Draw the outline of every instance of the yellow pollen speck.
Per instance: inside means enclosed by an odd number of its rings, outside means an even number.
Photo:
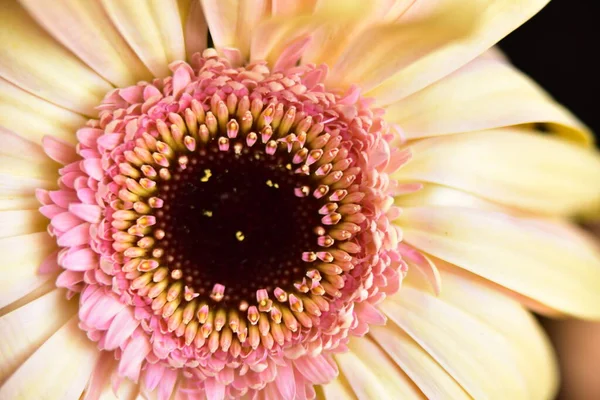
[[[237,240],[239,241],[243,241],[245,238],[245,237],[242,231],[237,231],[235,235]]]
[[[285,165],[285,168],[289,170],[292,170],[292,165],[289,163]]]
[[[271,180],[267,180],[266,182],[267,186],[272,187],[273,187],[273,182]]]
[[[212,211],[208,210],[203,210],[203,215],[208,217],[212,217],[213,213]]]
[[[199,180],[202,182],[208,182],[208,181],[212,175],[211,170],[209,169],[205,169],[204,172],[204,176]]]
[[[272,185],[276,188],[279,188],[279,185],[276,183],[275,183]]]

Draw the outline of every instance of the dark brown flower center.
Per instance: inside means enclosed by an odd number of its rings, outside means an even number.
[[[294,173],[290,157],[280,152],[273,155],[266,154],[262,149],[245,147],[238,155],[231,149],[226,152],[220,151],[215,142],[199,152],[189,156],[184,170],[178,165],[171,173],[171,179],[159,188],[158,196],[164,200],[164,206],[157,214],[158,228],[164,230],[165,236],[159,244],[165,251],[163,259],[171,271],[181,271],[184,282],[203,298],[210,294],[215,284],[223,284],[226,288],[222,303],[255,302],[257,289],[266,289],[271,293],[277,287],[292,292],[292,282],[301,281],[306,272],[307,263],[302,261],[302,252],[318,251],[317,236],[313,231],[320,223],[318,211],[322,204],[313,197],[299,197],[294,194],[295,188],[311,184],[309,177]]]

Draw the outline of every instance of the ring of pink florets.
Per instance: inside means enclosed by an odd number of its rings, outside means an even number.
[[[383,122],[383,111],[376,109],[353,88],[344,93],[326,91],[323,84],[327,68],[307,65],[271,72],[265,62],[255,62],[243,68],[233,68],[212,49],[194,57],[191,66],[183,62],[172,63],[173,76],[110,92],[99,107],[99,117],[77,132],[78,144],[76,148],[50,137],[45,138],[44,147],[49,156],[65,165],[60,171],[59,191],[38,190],[37,195],[42,204],[41,212],[50,219],[49,232],[57,237],[59,246],[58,263],[64,269],[56,284],[80,295],[80,326],[101,350],[113,351],[118,363],[118,376],[141,382],[145,391],[157,390],[164,399],[176,388],[191,395],[234,398],[272,385],[269,390],[281,397],[309,398],[314,396],[312,385],[325,383],[335,378],[338,370],[330,354],[344,350],[349,335],[365,335],[369,324],[383,323],[385,319],[374,305],[398,289],[406,267],[398,252],[399,232],[391,222],[399,212],[393,205],[394,182],[388,176],[407,160],[407,154],[389,149],[393,136]],[[151,299],[132,288],[132,282],[141,272],[123,267],[132,259],[115,250],[113,215],[116,211],[132,209],[134,203],[121,200],[118,192],[126,187],[119,166],[138,141],[149,137],[160,138],[159,127],[180,124],[194,104],[202,106],[201,112],[212,112],[220,104],[252,104],[256,100],[265,105],[277,104],[285,110],[295,107],[294,126],[308,117],[321,126],[323,133],[338,138],[337,143],[353,161],[351,166],[356,173],[345,189],[350,193],[361,193],[361,230],[355,239],[361,250],[349,257],[352,268],[344,268],[339,294],[330,298],[325,312],[311,316],[311,326],[303,326],[280,342],[264,341],[255,346],[244,342],[235,350],[187,343],[183,333],[179,336],[168,327],[168,320],[153,311]]]

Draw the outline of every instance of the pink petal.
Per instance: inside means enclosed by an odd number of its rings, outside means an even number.
[[[84,248],[67,254],[62,261],[62,266],[67,269],[75,271],[81,271],[90,270],[98,266],[98,255],[92,250],[88,248]]]
[[[69,164],[78,160],[79,156],[76,154],[74,146],[66,142],[52,136],[44,136],[42,140],[42,144],[45,152],[49,157],[58,162],[64,165]]]
[[[90,204],[85,204],[78,203],[69,205],[69,211],[73,214],[85,221],[92,223],[96,223],[100,221],[101,217],[102,210],[99,206]]]
[[[66,211],[52,217],[51,223],[53,227],[60,231],[65,232],[78,225],[82,222],[78,217],[67,211]]]
[[[83,223],[73,228],[61,235],[58,239],[58,245],[64,247],[68,247],[75,246],[88,243],[90,239],[89,231],[90,223]]]
[[[118,313],[113,320],[105,336],[104,348],[107,350],[113,350],[117,348],[131,336],[140,323],[135,318],[131,309],[125,308]]]
[[[118,371],[119,375],[126,377],[137,383],[139,377],[142,364],[146,356],[151,350],[151,346],[146,336],[141,335],[131,339],[124,350],[119,364]]]

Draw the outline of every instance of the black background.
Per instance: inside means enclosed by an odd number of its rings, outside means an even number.
[[[500,46],[515,65],[528,74],[538,82],[560,102],[566,106],[595,132],[598,142],[600,131],[600,60],[600,0],[552,0],[548,6],[526,23],[500,42]]]

